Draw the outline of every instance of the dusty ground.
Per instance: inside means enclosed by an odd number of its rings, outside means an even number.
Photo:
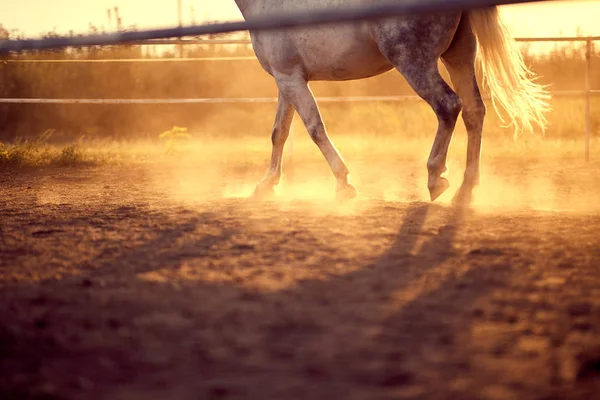
[[[343,207],[328,199],[334,184],[326,173],[315,190],[318,195],[255,203],[235,195],[230,182],[253,184],[265,168],[231,167],[226,179],[191,190],[190,182],[202,180],[210,168],[196,169],[185,176],[168,168],[153,171],[144,166],[70,168],[0,172],[0,399],[9,399],[451,399],[600,399],[600,216],[596,202],[599,191],[598,164],[530,161],[487,169],[487,182],[496,182],[479,189],[485,199],[466,212],[452,208],[447,201],[431,204],[424,199],[423,164],[391,160],[365,161],[354,165],[362,197]],[[316,175],[306,166],[296,171],[299,194]],[[323,162],[312,169],[323,172]]]

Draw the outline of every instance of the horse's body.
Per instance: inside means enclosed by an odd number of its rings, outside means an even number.
[[[270,168],[255,190],[257,195],[271,192],[280,179],[282,167],[282,154],[295,110],[302,119],[311,137],[325,156],[337,180],[337,194],[346,197],[354,197],[356,191],[348,180],[349,172],[342,158],[328,137],[315,100],[307,84],[313,80],[337,81],[368,78],[396,68],[420,97],[430,105],[438,118],[439,125],[427,165],[429,174],[428,185],[433,201],[450,185],[441,175],[445,172],[447,152],[458,116],[461,110],[468,134],[467,164],[459,198],[468,198],[478,182],[482,127],[485,114],[485,108],[475,76],[475,65],[478,40],[482,51],[482,62],[494,99],[507,111],[512,122],[519,126],[532,128],[532,122],[544,126],[545,92],[528,78],[528,72],[517,48],[499,20],[496,7],[478,11],[405,16],[371,21],[291,29],[282,31],[262,31],[250,32],[255,53],[263,68],[274,77],[279,90],[278,105],[272,136],[273,145]],[[343,7],[361,4],[373,4],[376,0],[235,0],[244,18],[325,7]],[[438,61],[440,57],[449,72],[454,90],[442,79],[438,69]]]

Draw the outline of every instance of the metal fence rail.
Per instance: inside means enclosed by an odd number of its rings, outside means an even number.
[[[420,14],[424,13],[457,11],[501,5],[541,2],[546,0],[403,0],[402,2],[394,1],[350,7],[326,7],[319,10],[296,12],[278,13],[261,17],[248,17],[243,21],[239,21],[182,27],[82,36],[24,40],[8,40],[0,41],[0,53],[11,51],[58,48],[62,47],[122,44],[135,41],[176,37],[194,36],[253,30],[273,30],[323,24],[339,23],[378,19],[408,14]]]
[[[246,39],[203,39],[191,38],[189,39],[163,39],[139,40],[128,42],[127,45],[234,45],[250,45],[252,40]],[[593,41],[600,41],[600,36],[587,36],[583,37],[579,36],[564,37],[557,37],[515,38],[516,41],[523,42],[562,42]]]
[[[44,98],[0,98],[0,104],[107,104],[177,104],[224,104],[247,103],[277,103],[277,98],[273,97],[265,97],[261,98],[186,98],[174,99],[170,98],[158,99],[106,99]],[[366,102],[396,102],[421,100],[421,98],[415,95],[399,95],[395,96],[332,96],[316,97],[316,100],[321,103]],[[592,96],[600,96],[600,90],[572,90],[570,91],[558,91],[550,93],[554,97],[579,97],[589,94]],[[490,98],[484,95],[485,100]]]
[[[22,59],[0,60],[0,63],[12,64],[25,63],[76,63],[157,63],[180,62],[192,62],[215,61],[224,61],[257,60],[257,58],[252,56],[234,56],[230,57],[193,57],[171,58],[141,58],[119,59],[49,59]]]

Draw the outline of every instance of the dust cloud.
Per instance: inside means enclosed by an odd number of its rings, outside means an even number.
[[[406,140],[389,137],[374,137],[370,139],[362,135],[332,136],[332,139],[344,158],[351,172],[350,180],[357,187],[359,194],[356,200],[343,206],[335,200],[335,180],[323,156],[305,132],[297,129],[284,153],[283,174],[280,184],[275,188],[274,201],[282,207],[298,206],[323,212],[358,212],[371,201],[402,202],[429,202],[426,163],[432,141],[424,139]],[[583,143],[575,142],[538,141],[527,145],[504,141],[484,140],[480,184],[475,191],[472,207],[481,212],[515,212],[528,210],[589,213],[598,212],[599,178],[593,171],[599,166],[595,160],[587,164],[583,158]],[[161,148],[155,148],[156,157],[139,168],[146,171],[152,185],[171,201],[191,204],[222,199],[239,199],[250,198],[257,183],[267,171],[271,149],[270,139],[252,136],[244,138],[222,138],[194,139],[180,148],[175,155],[163,155]],[[446,176],[452,186],[435,202],[450,207],[454,195],[462,181],[466,156],[466,141],[459,131],[451,145]]]

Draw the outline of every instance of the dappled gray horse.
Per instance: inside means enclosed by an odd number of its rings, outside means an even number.
[[[250,32],[254,50],[261,65],[275,80],[279,90],[277,110],[272,135],[272,152],[269,170],[263,180],[256,186],[255,195],[260,196],[271,193],[281,178],[283,148],[288,136],[295,110],[301,118],[311,137],[325,157],[337,180],[337,197],[353,198],[357,191],[348,181],[349,170],[328,136],[316,102],[308,85],[309,81],[319,80],[338,81],[368,78],[396,68],[419,96],[429,104],[438,118],[438,128],[428,161],[428,186],[432,202],[450,186],[442,175],[446,170],[447,153],[458,117],[461,111],[468,135],[466,168],[463,181],[455,199],[468,200],[479,181],[481,140],[485,109],[475,75],[475,61],[479,60],[483,69],[484,83],[488,84],[495,109],[503,108],[515,129],[533,130],[533,124],[545,128],[548,93],[536,83],[525,64],[515,41],[508,34],[495,7],[452,13],[438,13],[386,18],[381,20],[297,28],[287,30]],[[244,18],[325,7],[340,7],[374,3],[378,0],[235,0]],[[440,57],[448,71],[454,90],[441,77],[438,67]]]

